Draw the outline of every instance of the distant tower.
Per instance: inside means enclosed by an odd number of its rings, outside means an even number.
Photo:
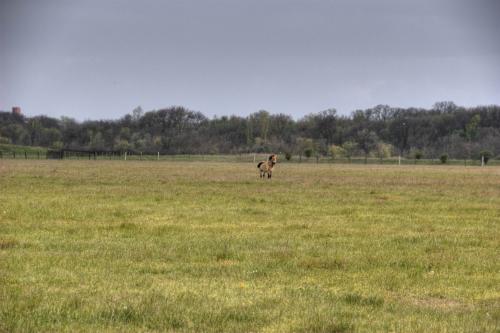
[[[21,108],[19,106],[15,106],[13,107],[12,108],[12,113],[14,114],[21,115]]]

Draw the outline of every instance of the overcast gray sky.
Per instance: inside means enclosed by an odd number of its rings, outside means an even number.
[[[341,114],[378,105],[429,107],[436,101],[451,100],[460,105],[470,106],[500,103],[500,1],[493,0],[162,0],[0,0],[0,109],[7,110],[18,104],[26,115],[44,114],[57,117],[65,115],[80,119],[109,119],[121,117],[140,104],[145,111],[175,105],[182,105],[210,116],[235,114],[244,115],[263,109],[276,113],[287,113],[297,118],[309,113],[335,107]]]

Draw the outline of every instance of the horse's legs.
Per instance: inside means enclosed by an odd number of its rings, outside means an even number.
[[[272,172],[269,171],[268,174],[268,175],[269,180],[272,176]]]

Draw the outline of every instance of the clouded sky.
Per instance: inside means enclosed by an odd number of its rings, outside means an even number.
[[[263,109],[276,113],[287,113],[297,118],[309,113],[335,107],[341,114],[378,105],[429,107],[436,101],[451,100],[460,105],[470,106],[500,103],[500,1],[494,0],[171,0],[0,0],[0,109],[7,110],[18,104],[27,115],[44,114],[57,117],[65,115],[80,119],[119,118],[139,105],[146,111],[174,105],[182,105],[210,116],[235,114],[244,115]]]

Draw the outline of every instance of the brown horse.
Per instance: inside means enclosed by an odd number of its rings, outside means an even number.
[[[260,178],[264,178],[267,172],[268,178],[272,178],[272,171],[274,166],[277,162],[277,154],[273,154],[269,156],[268,161],[262,161],[258,163],[257,167],[259,170],[260,174]]]

